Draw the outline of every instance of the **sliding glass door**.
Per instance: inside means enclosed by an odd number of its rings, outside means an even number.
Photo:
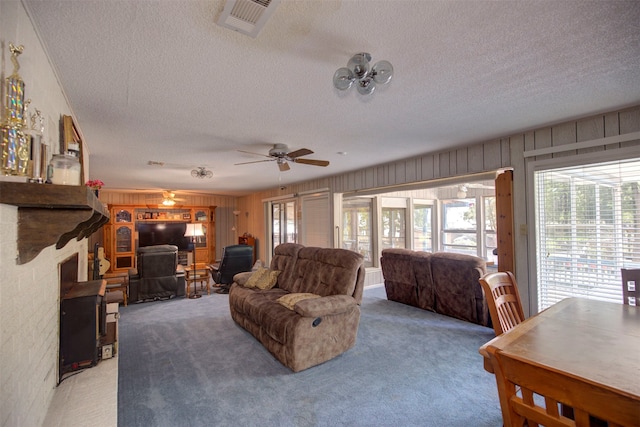
[[[538,309],[542,310],[567,297],[575,296],[622,303],[621,268],[640,268],[640,158],[596,164],[543,170],[535,172],[535,198],[538,298]]]
[[[277,201],[271,202],[271,213],[272,249],[282,243],[297,243],[296,200],[287,200],[285,201]]]
[[[370,198],[354,198],[352,199],[344,199],[342,209],[342,247],[359,253],[363,255],[365,259],[365,266],[369,267],[373,266],[373,255],[374,251],[373,244],[373,200]]]

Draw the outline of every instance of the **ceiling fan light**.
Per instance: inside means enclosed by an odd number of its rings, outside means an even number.
[[[389,61],[383,60],[376,63],[372,68],[372,73],[374,81],[379,84],[387,84],[391,79],[393,75],[393,66]]]
[[[345,67],[342,67],[337,70],[334,75],[333,80],[334,87],[339,90],[346,90],[350,88],[352,84],[355,79],[355,77],[352,71]]]
[[[168,198],[165,198],[162,202],[163,205],[166,206],[174,206],[176,202],[174,202],[176,201]]]

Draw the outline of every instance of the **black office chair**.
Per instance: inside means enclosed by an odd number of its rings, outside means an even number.
[[[212,277],[215,283],[222,286],[216,293],[227,294],[232,283],[234,275],[241,272],[251,271],[253,263],[253,247],[246,245],[231,245],[224,248],[221,262],[217,265],[212,266]]]

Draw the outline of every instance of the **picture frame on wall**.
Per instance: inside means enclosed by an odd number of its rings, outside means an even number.
[[[184,213],[183,216],[183,220],[191,220],[191,214],[189,213]]]
[[[84,169],[83,146],[83,141],[76,127],[72,116],[62,115],[60,128],[61,132],[60,145],[60,153],[69,153],[77,157],[81,166],[81,172],[82,182],[84,182]]]

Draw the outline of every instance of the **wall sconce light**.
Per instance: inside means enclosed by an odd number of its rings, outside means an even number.
[[[233,212],[234,216],[234,224],[232,228],[232,231],[236,232],[237,230],[236,223],[237,225],[237,216],[242,212],[238,210],[234,210]]]
[[[368,95],[374,92],[376,84],[385,84],[389,83],[393,75],[393,67],[389,61],[383,60],[378,62],[370,68],[371,55],[365,52],[361,52],[354,55],[348,62],[347,67],[339,68],[335,73],[333,79],[334,87],[339,90],[348,90],[357,80],[357,91],[363,95]]]

